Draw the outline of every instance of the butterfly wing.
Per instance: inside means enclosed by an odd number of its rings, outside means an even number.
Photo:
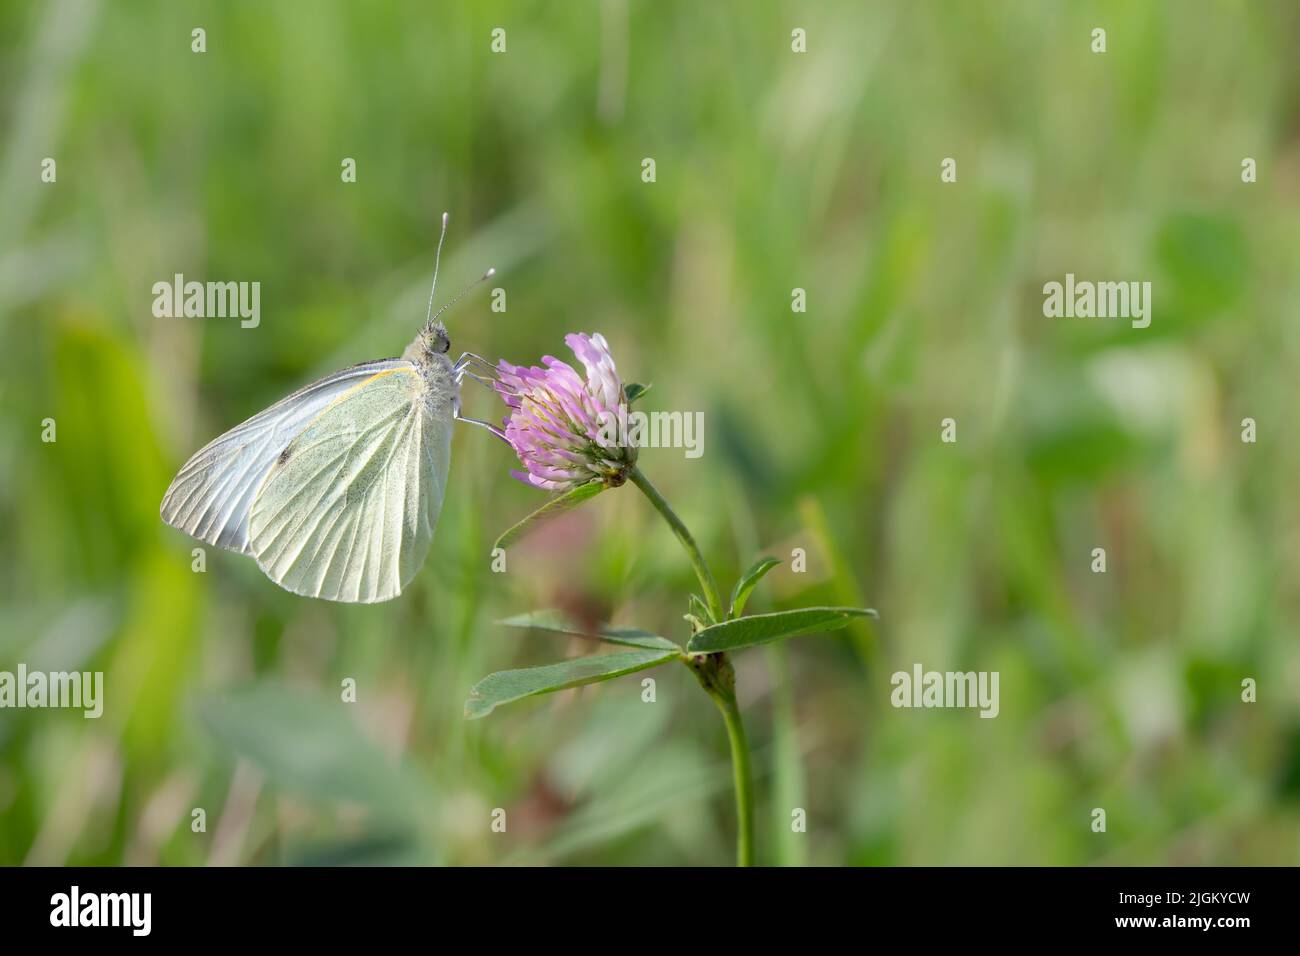
[[[403,367],[381,370],[328,407],[287,446],[255,495],[250,515],[250,548],[260,567],[272,580],[296,594],[339,601],[367,603],[389,600],[399,595],[423,564],[442,504],[450,458],[452,411],[447,395],[434,396],[416,366],[407,363]]]
[[[162,520],[206,543],[249,555],[248,518],[254,495],[289,442],[333,402],[378,373],[411,365],[402,359],[387,359],[360,364],[333,374],[299,390],[210,442],[187,461],[170,485],[160,506]]]

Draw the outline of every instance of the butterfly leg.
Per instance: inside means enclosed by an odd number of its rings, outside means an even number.
[[[498,438],[509,444],[509,441],[504,432],[497,426],[487,421],[466,417],[461,414],[461,407],[459,396],[455,396],[452,400],[453,406],[453,419],[470,424],[477,425],[486,429]]]
[[[457,386],[467,376],[491,391],[498,392],[499,381],[497,368],[479,355],[465,351],[453,365],[453,374]],[[460,398],[458,394],[453,399],[453,419],[482,427],[509,444],[508,439],[500,427],[486,421],[466,417],[461,414]],[[478,368],[483,374],[469,370],[472,365]]]
[[[470,378],[491,391],[499,393],[513,394],[513,390],[501,382],[499,370],[485,359],[473,353],[464,352],[453,365],[453,374],[458,385],[466,377]]]
[[[465,351],[458,359],[455,364],[456,368],[467,366],[471,362],[476,362],[488,371],[496,373],[497,366],[475,353]]]
[[[492,377],[499,375],[497,367],[479,355],[469,352],[463,352],[453,365],[454,372],[460,372],[466,369],[472,364],[476,364],[480,371]]]
[[[456,380],[458,384],[463,378],[468,377],[491,391],[496,391],[496,380],[485,377],[463,368],[457,375]]]

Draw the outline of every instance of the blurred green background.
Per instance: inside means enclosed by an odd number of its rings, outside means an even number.
[[[494,624],[505,615],[557,605],[684,639],[690,570],[660,519],[633,489],[607,494],[512,549],[504,575],[489,569],[493,538],[545,499],[507,475],[514,459],[483,431],[457,428],[449,493],[428,564],[405,596],[377,607],[300,600],[269,583],[250,560],[209,547],[205,574],[191,571],[191,539],[159,522],[158,505],[172,474],[201,444],[314,377],[361,360],[398,354],[421,324],[441,211],[451,212],[440,299],[493,264],[509,308],[494,314],[482,289],[448,316],[454,349],[533,363],[573,330],[604,332],[627,381],[654,381],[644,408],[704,411],[704,457],[647,449],[640,462],[695,531],[725,585],[761,551],[787,559],[755,592],[752,609],[861,603],[880,609],[880,623],[737,655],[739,691],[756,757],[759,862],[786,864],[1294,864],[1300,857],[1300,663],[1295,369],[1300,358],[1300,62],[1294,55],[1300,10],[1288,2],[1048,3],[328,2],[116,3],[60,0],[0,5],[0,573],[0,668],[104,670],[105,713],[0,710],[0,863],[163,864],[332,862],[726,864],[734,857],[729,765],[722,722],[687,670],[675,666],[462,719],[467,690],[488,671],[554,661],[587,649]],[[1154,283],[1153,324],[1042,317],[1042,284],[1067,274]],[[1000,671],[1001,714],[891,708],[889,674],[919,662],[929,669]],[[152,317],[152,283],[186,278],[261,282],[261,323]],[[498,418],[499,401],[467,385],[468,413]],[[1107,548],[1108,573],[1090,573],[1093,547]],[[942,158],[957,158],[958,182],[939,182]],[[640,676],[657,678],[657,702],[642,703]],[[1259,681],[1258,703],[1240,702],[1242,678]],[[939,442],[942,418],[958,421],[957,444]],[[793,807],[807,808],[808,832],[791,833]],[[1258,443],[1239,440],[1245,416],[1258,420]],[[207,53],[190,52],[192,28],[207,29]],[[40,182],[42,158],[57,159],[57,183]],[[1241,182],[1242,158],[1258,161],[1258,183]],[[790,571],[791,549],[807,549],[807,573]],[[1089,49],[1096,26],[1108,29],[1108,53]],[[1108,832],[1092,833],[1092,807],[1108,811]],[[340,182],[343,157],[357,160],[357,183]],[[793,28],[807,30],[808,53],[791,53]],[[507,810],[507,833],[490,831],[492,809]],[[807,289],[807,313],[791,312],[793,288]],[[506,29],[507,53],[490,52],[494,27]],[[656,159],[657,182],[641,182],[642,158]],[[44,418],[57,420],[57,443],[41,443]]]

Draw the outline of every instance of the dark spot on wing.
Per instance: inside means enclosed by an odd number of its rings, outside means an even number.
[[[281,465],[285,464],[290,457],[292,444],[289,444],[283,449],[278,458],[278,464]]]

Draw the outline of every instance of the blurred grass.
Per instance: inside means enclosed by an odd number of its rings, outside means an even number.
[[[725,737],[710,704],[681,669],[656,670],[657,704],[642,704],[636,678],[505,708],[479,723],[460,718],[467,689],[486,672],[582,652],[493,625],[498,617],[556,604],[679,636],[691,575],[667,532],[632,492],[602,497],[510,551],[507,574],[489,571],[490,542],[541,499],[509,477],[506,450],[475,430],[456,435],[450,491],[429,563],[407,596],[374,609],[306,602],[274,588],[249,561],[209,548],[206,574],[191,573],[190,540],[159,523],[156,506],[173,472],[197,446],[321,372],[402,350],[421,319],[440,211],[452,211],[443,295],[495,264],[509,311],[495,315],[479,292],[448,317],[454,347],[521,362],[561,351],[565,331],[604,331],[628,380],[655,381],[645,407],[705,411],[705,456],[649,449],[641,459],[729,582],[762,550],[787,560],[756,591],[753,609],[861,601],[882,610],[879,624],[739,657],[737,670],[759,769],[760,861],[790,863],[1294,863],[1300,855],[1300,654],[1291,631],[1300,599],[1296,446],[1287,439],[1296,402],[1300,87],[1292,49],[1300,12],[1285,2],[740,4],[583,2],[114,4],[64,0],[0,6],[0,529],[11,559],[0,566],[0,664],[105,670],[105,715],[0,710],[0,862],[726,863],[732,850]],[[1153,326],[1042,319],[1041,284],[1064,274],[1154,282]],[[919,661],[936,670],[1000,670],[1002,715],[890,709],[888,674]],[[152,318],[150,286],[174,275],[262,282],[262,323]],[[792,801],[807,807],[808,833],[788,833]],[[469,412],[496,417],[491,397],[471,390]],[[1089,53],[1089,30],[1107,27],[1109,53]],[[958,158],[958,183],[938,183],[942,157]],[[808,30],[809,54],[788,52],[792,27]],[[957,445],[938,442],[940,419],[959,421]],[[1238,701],[1244,676],[1259,680],[1258,704]],[[1237,439],[1244,416],[1259,421],[1257,445]],[[1240,183],[1242,157],[1259,161],[1259,183]],[[1107,808],[1109,833],[1090,833],[1092,807]],[[39,182],[43,157],[58,159],[58,184]],[[508,53],[488,52],[494,26],[507,28]],[[808,313],[790,313],[793,287],[808,289]],[[192,27],[207,29],[208,53],[190,53]],[[1095,546],[1107,547],[1108,573],[1088,571]],[[357,159],[358,182],[339,182],[342,157]],[[39,442],[43,418],[57,419],[58,443]],[[658,182],[640,182],[642,157],[656,158]],[[338,703],[346,677],[357,680],[357,704]],[[794,547],[807,549],[807,574],[789,570]],[[192,808],[206,809],[207,833],[190,832]],[[508,811],[507,834],[489,830],[496,807]]]

